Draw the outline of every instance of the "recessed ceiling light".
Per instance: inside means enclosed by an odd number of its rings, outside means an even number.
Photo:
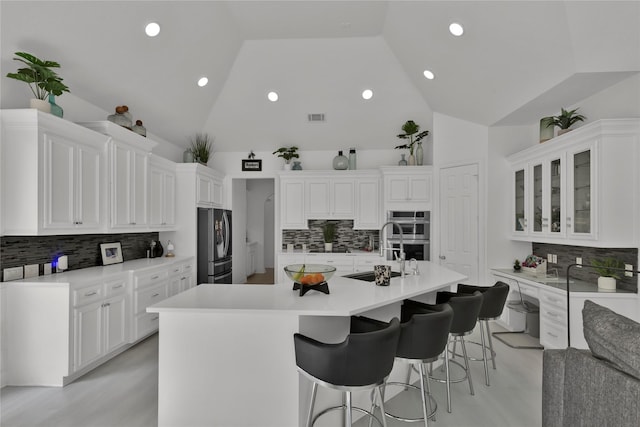
[[[267,96],[270,101],[275,102],[279,99],[279,97],[277,93],[273,91],[271,92],[269,92]]]
[[[206,77],[202,77],[197,81],[198,86],[203,87],[207,85],[208,83],[208,78]]]
[[[372,98],[373,96],[373,91],[369,89],[367,89],[362,92],[362,98],[366,100],[368,100]]]
[[[150,37],[154,37],[158,35],[160,31],[160,27],[158,23],[153,22],[148,24],[145,28],[145,30],[146,34]]]
[[[435,76],[433,72],[429,70],[424,70],[423,74],[425,78],[431,80],[435,78]]]
[[[461,24],[455,22],[450,24],[449,29],[450,33],[455,36],[461,36],[464,32],[464,30]]]

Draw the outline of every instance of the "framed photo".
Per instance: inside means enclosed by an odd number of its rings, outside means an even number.
[[[122,263],[123,261],[122,251],[120,242],[115,242],[111,243],[106,243],[100,244],[103,265],[108,265],[118,263]]]
[[[242,171],[262,171],[262,160],[260,159],[242,159]]]

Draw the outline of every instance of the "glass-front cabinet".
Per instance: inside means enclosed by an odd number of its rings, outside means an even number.
[[[570,177],[568,201],[569,207],[568,213],[566,217],[566,222],[568,235],[575,238],[595,238],[596,232],[595,227],[593,203],[595,175],[594,161],[595,153],[595,143],[591,143],[577,148],[568,153],[570,165]]]
[[[514,202],[513,206],[514,210],[512,228],[512,232],[517,235],[523,235],[527,234],[527,215],[528,199],[526,196],[528,188],[527,179],[527,171],[525,167],[520,168],[516,168],[513,173],[514,179],[513,196],[514,194]]]

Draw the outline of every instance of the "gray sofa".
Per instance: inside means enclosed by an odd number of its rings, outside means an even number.
[[[545,350],[543,356],[542,416],[543,426],[548,427],[562,426],[566,427],[583,426],[640,427],[640,324],[587,300],[583,309],[584,333],[590,350],[580,350],[572,348],[561,350]]]

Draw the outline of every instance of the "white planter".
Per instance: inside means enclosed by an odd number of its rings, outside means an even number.
[[[30,107],[38,110],[43,112],[50,113],[51,111],[51,105],[49,101],[37,99],[30,99]]]
[[[285,170],[291,170],[292,168],[292,164],[288,163],[284,163],[283,168]]]
[[[598,287],[599,289],[608,290],[615,290],[616,288],[616,279],[612,277],[602,277],[602,276],[598,278]]]
[[[332,252],[332,243],[326,243],[324,244],[325,252]]]

